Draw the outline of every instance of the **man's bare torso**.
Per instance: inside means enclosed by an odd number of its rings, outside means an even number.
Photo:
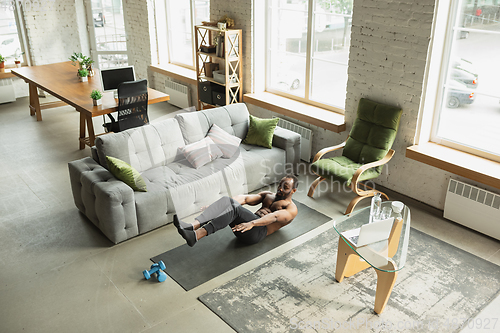
[[[267,226],[268,231],[267,232],[268,235],[274,232],[292,221],[295,217],[297,213],[296,206],[291,199],[289,200],[276,200],[276,194],[269,191],[262,202],[262,207],[254,213],[258,216],[261,217],[276,211],[286,209],[291,211],[293,217],[288,221],[284,224],[280,223],[273,223]]]

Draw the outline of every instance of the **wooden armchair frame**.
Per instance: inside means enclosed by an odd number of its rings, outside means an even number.
[[[350,214],[354,209],[358,202],[365,198],[371,197],[380,192],[388,201],[390,199],[386,194],[358,181],[359,178],[363,172],[374,167],[383,165],[389,162],[395,153],[394,149],[390,149],[387,153],[385,157],[377,161],[365,164],[358,168],[351,179],[351,189],[357,196],[349,204],[346,210],[345,215]],[[323,148],[315,155],[312,164],[320,159],[327,153],[343,148],[347,142],[345,141],[339,145]],[[316,174],[319,176],[311,185],[308,192],[308,197],[313,197],[316,188],[320,182],[326,179]],[[364,190],[359,187],[359,185],[363,185],[363,187],[369,190]]]

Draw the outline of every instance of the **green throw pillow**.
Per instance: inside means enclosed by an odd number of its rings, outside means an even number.
[[[110,172],[118,179],[121,180],[133,189],[139,191],[146,192],[147,190],[146,185],[143,179],[137,170],[131,166],[127,163],[117,158],[106,156],[107,161]]]
[[[280,118],[268,119],[263,119],[250,115],[249,118],[250,122],[248,131],[243,143],[256,145],[272,149],[272,141],[274,133],[275,128]]]

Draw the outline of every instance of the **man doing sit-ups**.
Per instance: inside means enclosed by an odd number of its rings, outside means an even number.
[[[280,181],[276,194],[269,191],[264,191],[257,194],[239,195],[233,198],[223,197],[206,208],[201,215],[196,218],[193,224],[187,223],[180,220],[174,214],[174,224],[177,228],[179,233],[186,241],[189,246],[194,246],[197,241],[204,237],[224,228],[229,225],[237,238],[247,244],[253,244],[257,243],[269,235],[288,224],[296,217],[298,210],[292,199],[292,195],[296,192],[298,184],[298,179],[293,175],[287,175]],[[262,204],[261,208],[255,213],[243,207],[242,204],[255,205]]]

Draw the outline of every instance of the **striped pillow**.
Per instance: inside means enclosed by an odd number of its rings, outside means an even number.
[[[210,137],[206,137],[201,140],[188,145],[182,148],[179,148],[184,156],[189,161],[191,165],[197,169],[223,155],[218,146],[214,143]]]
[[[228,133],[215,124],[213,124],[208,132],[207,137],[210,137],[213,141],[223,153],[223,158],[231,158],[238,150],[241,139]]]

